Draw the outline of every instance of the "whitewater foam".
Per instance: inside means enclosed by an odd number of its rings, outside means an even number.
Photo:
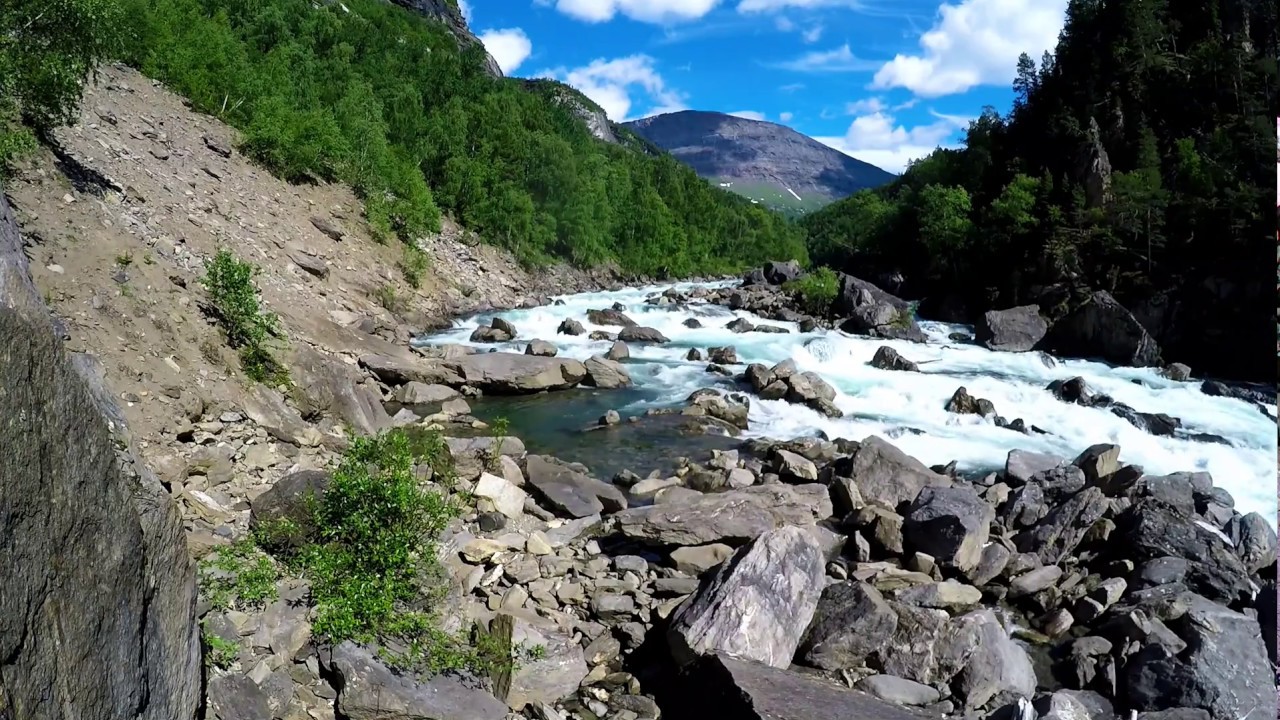
[[[562,356],[583,359],[606,352],[611,342],[555,333],[564,318],[578,319],[589,331],[618,329],[591,324],[585,312],[622,303],[635,322],[659,330],[672,341],[665,345],[630,345],[629,371],[647,398],[617,409],[625,414],[639,414],[648,407],[678,404],[696,389],[726,382],[705,370],[707,363],[685,361],[688,349],[733,345],[741,363],[759,362],[770,365],[791,357],[801,369],[817,372],[839,390],[835,403],[847,415],[835,420],[798,405],[752,398],[749,435],[786,438],[824,434],[858,440],[877,433],[928,465],[957,461],[960,470],[983,471],[1001,468],[1009,450],[1018,448],[1072,458],[1093,443],[1118,443],[1124,461],[1142,466],[1150,474],[1205,470],[1234,497],[1241,512],[1256,511],[1274,525],[1277,513],[1276,458],[1277,424],[1244,401],[1202,394],[1198,382],[1171,381],[1149,368],[1113,368],[1098,362],[1055,359],[1036,353],[999,353],[949,339],[953,333],[971,331],[967,327],[924,321],[928,344],[868,338],[824,330],[801,334],[796,324],[762,319],[747,312],[699,302],[680,307],[647,305],[644,299],[671,286],[687,292],[697,285],[679,284],[560,296],[564,304],[498,313],[517,327],[519,338],[497,348],[519,352],[535,337],[553,342]],[[1180,418],[1186,431],[1226,437],[1230,445],[1150,435],[1106,410],[1062,403],[1044,389],[1052,380],[1082,376],[1091,388],[1146,413],[1165,413]],[[988,419],[945,412],[944,404],[960,385],[974,396],[991,399],[1000,415],[1048,430],[1047,435],[1025,435],[998,427]],[[920,365],[920,372],[885,371],[868,365],[877,348],[887,345]],[[454,329],[426,338],[423,342],[468,344],[472,330],[494,317],[488,314],[455,322]],[[790,334],[735,333],[722,327],[735,318],[787,328]],[[683,324],[694,317],[706,327],[694,329]]]

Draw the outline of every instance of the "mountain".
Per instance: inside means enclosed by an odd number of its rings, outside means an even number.
[[[715,112],[681,111],[641,119],[623,124],[693,168],[700,176],[772,208],[787,212],[808,212],[864,189],[878,187],[893,180],[896,176],[870,164],[857,160],[784,126]]]

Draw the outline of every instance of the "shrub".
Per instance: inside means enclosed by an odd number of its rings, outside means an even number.
[[[839,291],[839,281],[834,271],[824,266],[816,269],[803,277],[787,282],[783,287],[796,296],[802,309],[806,312],[813,315],[824,315],[828,313]]]
[[[252,279],[257,270],[252,264],[238,259],[228,250],[224,248],[218,250],[213,259],[206,264],[206,274],[202,281],[210,296],[213,313],[226,334],[229,345],[239,351],[244,372],[251,380],[272,384],[287,382],[287,371],[275,358],[269,347],[270,339],[279,333],[278,319],[275,315],[262,312],[257,291]]]
[[[391,284],[387,283],[376,288],[373,294],[375,300],[385,309],[393,313],[399,312],[403,305],[403,300],[399,295]]]
[[[275,583],[279,576],[272,559],[256,548],[252,540],[245,539],[228,546],[218,548],[200,567],[200,590],[213,607],[221,609],[243,609],[261,607],[277,597]]]
[[[204,662],[207,667],[215,667],[221,669],[227,669],[233,664],[239,654],[240,646],[236,642],[227,640],[204,629],[202,636],[205,648]]]
[[[430,267],[430,259],[427,254],[412,244],[405,245],[400,268],[405,279],[414,289],[420,289],[423,275]]]

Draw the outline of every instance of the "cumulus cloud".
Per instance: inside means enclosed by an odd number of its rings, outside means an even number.
[[[910,161],[923,157],[939,147],[955,147],[959,144],[952,139],[956,132],[967,125],[968,118],[932,113],[936,120],[931,123],[908,128],[896,122],[895,117],[884,110],[878,110],[855,118],[844,135],[836,137],[816,137],[815,139],[850,156],[894,173],[902,173]]]
[[[582,21],[596,23],[609,21],[620,14],[633,20],[658,24],[694,20],[703,17],[719,4],[721,0],[554,0],[555,8],[560,12]],[[541,0],[539,4],[550,5],[553,0]]]
[[[802,32],[801,37],[805,43],[814,43],[821,39],[824,29],[824,25],[818,24]]]
[[[824,51],[812,51],[792,60],[779,63],[775,66],[790,71],[823,73],[830,72],[863,72],[873,70],[881,64],[856,57],[847,42],[841,46],[833,49]]]
[[[888,109],[882,99],[878,97],[870,97],[846,103],[845,108],[846,114],[853,115],[862,115],[879,113]]]
[[[901,87],[923,97],[935,97],[964,92],[978,85],[1004,85],[1013,81],[1018,54],[1026,52],[1037,58],[1045,50],[1054,48],[1063,24],[1067,0],[964,0],[956,5],[941,5],[935,25],[919,39],[921,52],[916,55],[899,54],[880,68],[874,76],[872,87],[882,89]]]
[[[794,117],[794,113],[789,111],[785,111],[779,114],[779,118],[782,123],[789,123]]]
[[[485,48],[498,64],[504,74],[509,75],[515,71],[532,53],[531,41],[522,29],[518,28],[485,30],[478,36]]]
[[[633,55],[609,60],[598,59],[585,66],[572,69],[559,68],[542,72],[541,76],[560,80],[574,87],[602,107],[611,121],[620,122],[632,119],[632,109],[637,96],[648,104],[649,109],[643,116],[660,114],[687,109],[684,94],[668,87],[655,67],[653,58],[646,55]]]
[[[758,111],[746,110],[741,110],[728,113],[730,115],[745,119],[761,121],[767,120],[764,113]]]

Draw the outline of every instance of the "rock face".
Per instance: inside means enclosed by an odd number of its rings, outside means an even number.
[[[0,527],[0,658],[0,716],[16,710],[16,718],[138,718],[142,720],[184,720],[195,717],[201,690],[200,639],[195,613],[195,574],[187,553],[180,515],[159,482],[129,449],[117,453],[115,441],[128,441],[126,426],[99,377],[80,371],[90,363],[73,363],[56,338],[48,316],[30,280],[21,242],[7,202],[0,193],[0,348],[0,470]]]
[[[1014,352],[1024,352],[1032,350],[1044,337],[1048,330],[1048,326],[1045,320],[1040,314],[1038,305],[1026,305],[1003,310],[994,310],[986,312],[975,326],[975,341],[992,350]]]
[[[824,575],[824,563],[820,547],[810,534],[797,527],[785,527],[767,532],[742,548],[703,583],[698,592],[677,611],[668,632],[672,653],[678,663],[687,664],[700,655],[723,653],[781,668],[789,666],[819,599]]]
[[[806,663],[828,670],[856,667],[893,637],[898,621],[898,616],[874,587],[854,580],[830,585],[823,591],[810,625],[799,649]]]
[[[470,30],[457,3],[449,0],[391,0],[396,4],[412,10],[430,18],[442,21],[462,48],[477,46],[483,47],[481,41]],[[502,71],[496,60],[485,50],[485,72],[494,77],[503,77]]]
[[[1084,304],[1054,324],[1045,341],[1056,354],[1074,357],[1097,357],[1117,365],[1132,366],[1152,366],[1160,364],[1160,348],[1134,316],[1105,291],[1097,291]]]

